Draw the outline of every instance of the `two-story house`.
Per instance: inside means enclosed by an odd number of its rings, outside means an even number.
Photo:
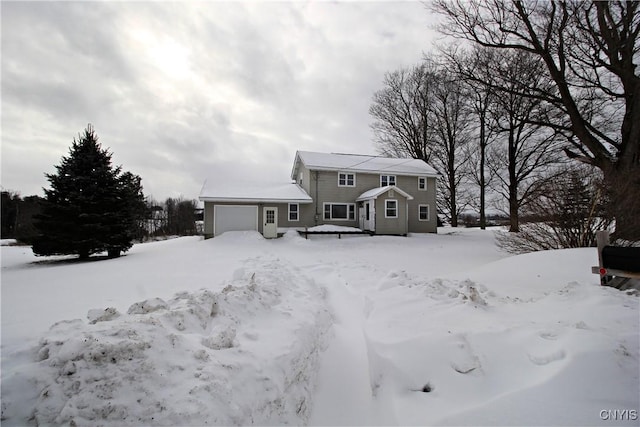
[[[233,230],[257,230],[266,237],[274,237],[288,228],[302,228],[325,224],[354,227],[377,234],[435,233],[437,229],[436,204],[436,171],[421,160],[391,158],[365,155],[337,154],[297,151],[291,174],[292,183],[273,185],[255,184],[239,184],[232,187],[205,182],[199,198],[204,202],[204,227],[206,236],[211,237]]]

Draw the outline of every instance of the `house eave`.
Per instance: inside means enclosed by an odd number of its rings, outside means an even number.
[[[360,195],[356,200],[356,202],[364,201],[369,200],[374,200],[391,190],[395,191],[404,197],[408,200],[412,200],[415,198],[396,186],[387,186],[385,187],[379,187],[374,194],[366,195],[366,193],[372,191],[373,189],[366,192]]]
[[[441,175],[438,174],[428,173],[413,172],[397,171],[388,169],[380,170],[366,170],[355,168],[326,167],[310,166],[306,166],[310,171],[345,172],[351,172],[365,174],[381,175],[382,174],[404,176],[420,177],[437,178]]]
[[[222,197],[214,197],[200,196],[198,200],[205,202],[232,203],[289,203],[310,204],[314,202],[309,199],[292,199],[288,198],[284,199],[270,198],[244,198]]]

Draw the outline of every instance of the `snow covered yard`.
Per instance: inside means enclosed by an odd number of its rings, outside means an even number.
[[[28,247],[2,246],[2,425],[48,424],[103,425],[311,424],[318,425],[638,425],[640,386],[638,297],[600,286],[589,268],[597,262],[595,249],[562,250],[511,257],[496,250],[492,231],[440,229],[440,235],[415,235],[410,237],[312,236],[307,241],[293,232],[278,240],[265,240],[256,233],[229,233],[211,240],[185,238],[137,245],[123,258],[83,263],[33,257]]]

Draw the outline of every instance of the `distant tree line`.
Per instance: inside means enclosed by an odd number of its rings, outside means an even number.
[[[487,208],[501,209],[508,217],[512,237],[531,234],[532,224],[537,224],[536,233],[547,235],[538,248],[594,245],[593,229],[607,227],[614,223],[617,237],[631,241],[640,241],[640,114],[640,77],[637,71],[638,38],[640,33],[640,2],[588,2],[560,1],[538,2],[499,0],[435,0],[428,7],[444,16],[443,33],[472,43],[464,45],[453,44],[438,48],[438,53],[425,55],[423,61],[415,66],[386,73],[382,88],[374,94],[370,111],[376,144],[382,154],[421,159],[433,166],[439,173],[438,211],[453,227],[472,210],[479,213],[479,227],[487,226]]]
[[[15,239],[27,244],[31,244],[37,233],[34,223],[34,216],[40,213],[41,209],[42,198],[38,196],[28,196],[23,198],[16,192],[6,190],[1,192],[1,226],[0,237],[3,239]]]
[[[164,202],[159,202],[148,196],[145,200],[144,214],[136,228],[134,241],[144,241],[158,237],[196,235],[202,233],[199,225],[202,220],[202,211],[197,208],[197,201],[184,199],[183,197],[167,198]],[[32,244],[34,237],[38,235],[38,231],[35,225],[35,217],[41,213],[42,205],[45,199],[38,196],[21,197],[18,192],[6,190],[1,192],[1,224],[0,239],[15,239],[24,244]]]
[[[145,203],[146,207],[146,212],[144,226],[145,238],[175,235],[192,235],[199,234],[200,230],[197,225],[202,219],[202,214],[198,209],[196,200],[180,197],[176,198],[167,198],[164,202],[160,202],[148,197]]]

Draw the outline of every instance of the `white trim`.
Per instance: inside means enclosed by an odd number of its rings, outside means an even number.
[[[348,170],[360,173],[375,174],[386,173],[404,176],[420,176],[439,177],[439,175],[432,167],[421,161],[424,165],[415,161],[415,159],[395,159],[395,163],[389,164],[376,168],[366,167],[370,161],[375,161],[381,158],[379,156],[348,154],[343,155],[337,154],[312,152],[301,150],[297,150],[292,169],[291,177],[294,179],[300,165],[304,165],[309,171],[344,171]],[[308,155],[320,155],[324,157],[334,156],[334,159],[313,159]],[[345,166],[344,160],[349,156],[354,163],[349,162],[349,166]],[[411,163],[413,167],[407,168],[402,166],[407,163]],[[337,159],[342,160],[342,163],[334,161]]]
[[[426,176],[419,176],[418,179],[418,191],[427,191],[428,187],[427,178]],[[420,188],[420,182],[422,178],[424,181],[424,188]]]
[[[331,202],[323,202],[323,211],[322,216],[323,220],[328,221],[357,221],[356,210],[356,205],[353,203]],[[347,218],[333,218],[331,206],[329,209],[329,218],[326,217],[326,209],[328,204],[329,206],[336,205],[343,205],[347,206]],[[353,218],[350,218],[350,213],[353,212]]]
[[[236,203],[274,203],[278,204],[283,203],[288,203],[309,204],[313,203],[313,199],[277,199],[269,198],[271,199],[253,198],[240,198],[227,197],[223,198],[211,197],[199,197],[199,200],[204,202],[223,203],[229,203],[227,202]]]
[[[299,203],[289,203],[288,206],[288,221],[291,222],[298,222],[300,218],[300,207]],[[296,219],[291,219],[291,206],[294,205],[296,206]]]
[[[396,186],[397,182],[397,177],[396,175],[388,174],[380,174],[380,178],[379,183],[380,181],[380,187],[392,186]],[[387,184],[383,183],[383,177],[387,177]],[[393,183],[390,183],[390,177],[393,177]]]
[[[384,202],[385,218],[398,218],[399,210],[399,204],[397,199],[385,199]],[[389,209],[387,205],[388,202],[394,202],[395,204],[395,210],[396,212],[394,216],[389,216],[387,211]]]
[[[418,220],[424,222],[430,221],[430,205],[428,204],[419,204],[418,207]],[[421,219],[420,211],[421,207],[426,207],[427,209],[427,218],[425,219]]]
[[[438,173],[432,174],[421,172],[407,172],[395,170],[389,170],[389,174],[394,174],[398,176],[412,176],[416,177],[421,176],[426,176],[436,178],[440,176]],[[345,167],[330,167],[310,165],[309,166],[305,165],[310,171],[332,172],[339,171],[345,171]],[[372,174],[380,174],[381,170],[369,170],[363,169],[351,168],[353,173]]]
[[[385,187],[381,187],[372,189],[365,192],[360,195],[356,200],[356,202],[367,200],[377,199],[380,195],[384,194],[390,190],[393,190],[404,197],[408,200],[413,200],[414,198],[412,196],[401,189],[395,186],[389,186]]]
[[[339,171],[338,174],[338,187],[355,187],[356,185],[356,174],[355,172],[351,172]],[[344,175],[345,175],[345,184],[343,185],[340,184],[341,177],[339,176]],[[348,184],[349,179],[349,175],[353,175],[353,184],[351,185]]]

